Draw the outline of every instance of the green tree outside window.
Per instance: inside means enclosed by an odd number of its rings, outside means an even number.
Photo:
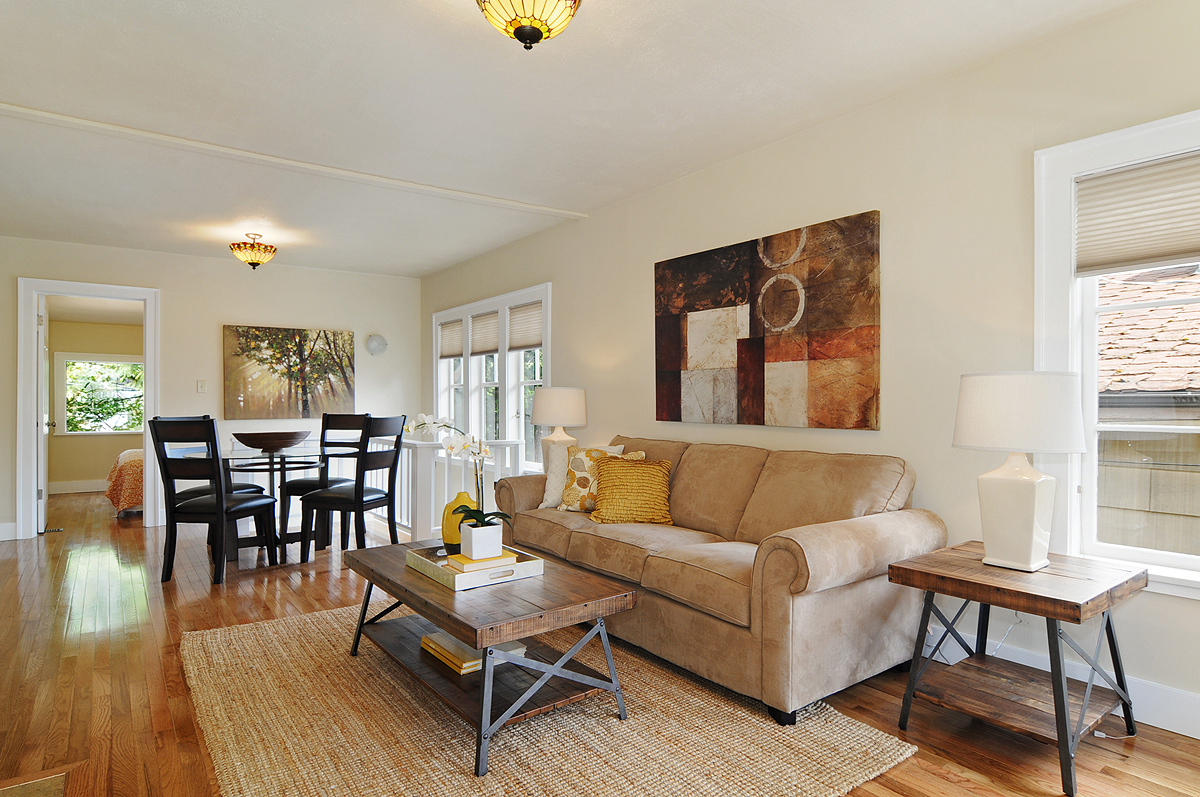
[[[144,396],[143,365],[139,363],[112,363],[68,360],[65,364],[65,399],[67,432],[105,432],[140,431],[144,424]]]

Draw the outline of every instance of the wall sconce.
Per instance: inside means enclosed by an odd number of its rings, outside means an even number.
[[[368,353],[374,356],[381,355],[387,350],[388,344],[387,340],[382,335],[369,335],[365,342],[365,347]]]

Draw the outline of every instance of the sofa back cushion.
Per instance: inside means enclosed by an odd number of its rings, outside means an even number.
[[[789,528],[852,518],[903,508],[908,505],[915,482],[915,474],[903,459],[889,456],[823,453],[802,451],[772,451],[767,458],[741,519],[735,537],[737,541],[759,543],[770,535]]]
[[[673,479],[678,469],[682,456],[690,444],[686,442],[627,437],[618,435],[611,441],[610,445],[615,446],[623,445],[625,454],[642,450],[646,455],[645,459],[649,461],[662,460],[670,462],[672,466],[671,474]]]
[[[765,449],[747,446],[693,443],[683,454],[671,487],[670,501],[671,515],[676,526],[717,534],[728,540],[733,540],[741,522],[743,513],[760,477],[760,472],[770,452]]]

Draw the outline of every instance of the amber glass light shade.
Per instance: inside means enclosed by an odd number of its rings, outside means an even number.
[[[260,265],[269,261],[275,256],[277,250],[275,246],[264,244],[257,241],[262,236],[258,234],[245,234],[250,240],[246,242],[238,242],[230,244],[230,248],[235,256],[255,269]]]
[[[569,24],[582,0],[477,0],[478,5],[490,23],[499,30],[522,43],[528,51],[534,44],[558,35]]]

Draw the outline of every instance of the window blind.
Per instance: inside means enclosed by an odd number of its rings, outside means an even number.
[[[1076,181],[1076,275],[1084,276],[1200,261],[1200,153],[1192,153],[1081,178]]]
[[[446,322],[439,324],[439,359],[463,357],[463,323],[461,319]]]
[[[542,346],[543,317],[541,301],[509,308],[508,341],[508,349],[512,351],[537,348]]]
[[[471,317],[470,350],[472,355],[479,355],[498,352],[499,348],[499,314],[495,311]]]

